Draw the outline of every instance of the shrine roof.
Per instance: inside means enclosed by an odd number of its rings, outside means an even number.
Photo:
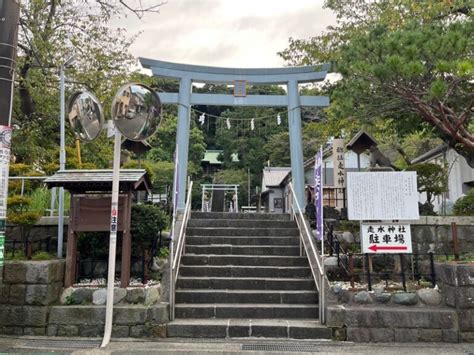
[[[47,178],[44,182],[50,187],[63,187],[68,190],[76,192],[97,191],[104,192],[112,190],[112,180],[113,170],[96,169],[98,170],[62,170],[58,171],[53,175]],[[135,190],[147,191],[151,191],[151,183],[149,177],[144,169],[120,169],[120,191],[137,191]]]

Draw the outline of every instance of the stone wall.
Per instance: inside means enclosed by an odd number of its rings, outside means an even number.
[[[92,337],[103,336],[105,315],[105,305],[80,304],[66,305],[60,305],[63,286],[65,260],[52,260],[50,261],[28,261],[6,262],[4,266],[4,275],[3,282],[0,286],[0,334],[13,335],[83,336]],[[143,290],[138,290],[143,292],[144,304],[118,304],[114,306],[113,325],[112,337],[166,337],[166,325],[169,321],[169,307],[167,303],[147,304],[148,293]],[[125,290],[126,299],[132,303],[136,302],[132,296],[138,292]],[[92,296],[94,290],[83,288],[85,294]],[[72,294],[67,289],[65,299],[73,300]],[[159,296],[158,288],[154,287],[149,289]]]
[[[457,235],[461,252],[470,253],[474,252],[474,217],[448,216],[444,217],[440,216],[420,216],[419,221],[411,221],[412,238],[413,242],[413,250],[422,253],[426,253],[430,251],[441,254],[446,253],[453,254],[453,248],[451,223],[456,223],[457,227]]]
[[[0,301],[2,309],[0,313],[0,333],[4,334],[19,335],[45,335],[48,321],[48,314],[51,305],[58,302],[63,285],[64,271],[65,264],[64,260],[49,261],[6,262],[4,266],[4,275],[3,284],[0,285]]]
[[[115,305],[113,319],[112,337],[118,338],[129,337],[166,337],[166,323],[169,322],[169,313],[168,304],[162,303],[150,307],[142,305]],[[105,306],[92,306],[68,305],[66,306],[55,306],[51,308],[47,330],[47,336],[72,336],[95,337],[103,336],[105,316]]]
[[[474,342],[474,264],[456,264],[439,264],[436,269],[438,274],[439,285],[443,292],[446,304],[456,310],[459,318],[459,333],[460,341]]]
[[[336,339],[361,342],[474,342],[474,264],[438,263],[435,265],[438,278],[439,295],[437,289],[422,289],[412,293],[398,292],[391,294],[382,290],[376,290],[372,292],[362,291],[352,291],[333,286],[329,294],[332,304],[327,307],[327,326],[332,328]]]

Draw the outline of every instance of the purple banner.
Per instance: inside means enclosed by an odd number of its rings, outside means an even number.
[[[324,231],[323,230],[323,183],[322,179],[323,175],[323,171],[322,160],[323,156],[322,147],[315,157],[314,180],[314,197],[316,216],[316,236],[318,240],[322,240]]]

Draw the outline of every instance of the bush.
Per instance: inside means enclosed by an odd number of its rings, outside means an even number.
[[[168,217],[165,212],[155,205],[149,204],[132,205],[131,222],[131,226],[132,244],[136,245],[140,250],[151,249],[152,244],[161,231],[168,225]],[[131,249],[136,250],[136,247]]]
[[[468,216],[474,216],[474,188],[471,188],[466,196],[459,198],[455,203],[453,207],[453,211],[455,215]]]

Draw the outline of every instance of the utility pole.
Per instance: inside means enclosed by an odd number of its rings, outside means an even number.
[[[8,182],[11,139],[11,120],[13,100],[14,84],[14,72],[16,67],[18,27],[20,7],[18,1],[10,0],[0,0],[0,285],[3,281],[3,267],[6,221],[6,215],[8,191]]]

